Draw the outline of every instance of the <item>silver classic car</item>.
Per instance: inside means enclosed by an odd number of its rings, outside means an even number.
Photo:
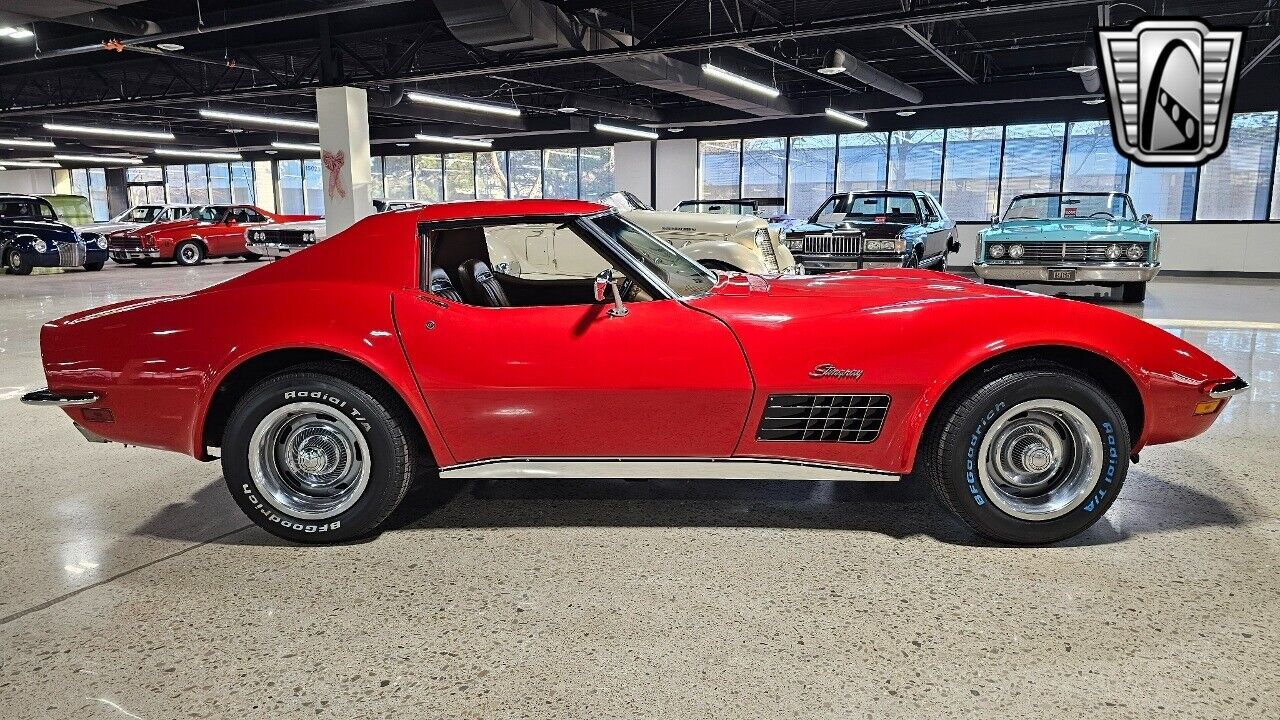
[[[1147,285],[1159,272],[1159,231],[1149,225],[1151,215],[1137,217],[1131,197],[1124,193],[1035,193],[1015,196],[1003,218],[993,215],[991,227],[978,232],[974,270],[986,283],[1008,286],[1020,284],[1088,284],[1122,288],[1124,302],[1143,302]]]

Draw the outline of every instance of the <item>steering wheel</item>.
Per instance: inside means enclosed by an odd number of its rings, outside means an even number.
[[[1089,215],[1090,219],[1096,217],[1103,215],[1110,219],[1114,219],[1115,217],[1112,213],[1105,211],[1098,211]]]

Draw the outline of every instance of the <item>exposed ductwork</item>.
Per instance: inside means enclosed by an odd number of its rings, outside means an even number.
[[[17,25],[35,21],[47,21],[89,28],[122,35],[139,36],[160,33],[160,26],[153,22],[131,18],[117,11],[119,7],[141,1],[137,0],[47,0],[46,2],[26,4],[21,11],[0,11],[0,25]]]
[[[471,46],[493,51],[510,52],[592,51],[631,46],[635,42],[628,34],[589,27],[575,29],[575,23],[558,8],[540,0],[433,0],[444,22],[459,41]],[[784,97],[770,99],[751,94],[731,85],[708,78],[700,67],[659,54],[596,62],[599,67],[628,82],[690,97],[709,103],[732,108],[756,117],[774,117],[796,114],[795,106]]]
[[[923,98],[923,92],[917,88],[907,84],[871,66],[840,49],[834,49],[828,53],[821,71],[825,74],[838,74],[842,72],[867,85],[881,91],[912,103],[920,103]]]

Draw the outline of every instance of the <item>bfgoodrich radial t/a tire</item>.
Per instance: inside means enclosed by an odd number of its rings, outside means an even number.
[[[405,496],[415,468],[415,424],[398,402],[360,373],[335,363],[283,374],[264,380],[247,393],[229,418],[222,448],[222,464],[226,482],[237,503],[259,526],[278,536],[298,542],[336,542],[375,532]]]
[[[1003,542],[1023,544],[1051,543],[1076,535],[1097,521],[1116,499],[1127,473],[1131,442],[1125,418],[1113,399],[1092,380],[1067,368],[1056,366],[1033,368],[1008,366],[990,371],[954,393],[931,424],[917,462],[941,499],[956,515],[980,535]]]

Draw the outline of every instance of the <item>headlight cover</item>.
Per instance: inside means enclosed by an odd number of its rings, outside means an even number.
[[[308,244],[316,242],[315,233],[309,231],[303,233],[302,238],[303,242]]]
[[[996,259],[1000,259],[1004,257],[1006,253],[1006,247],[1002,244],[992,244],[987,246],[987,254],[989,258]]]
[[[1108,260],[1117,260],[1120,258],[1122,251],[1119,245],[1115,244],[1112,244],[1107,247],[1105,254]]]
[[[42,239],[36,239],[33,245],[34,249],[39,253],[45,253],[48,249],[48,244]]]
[[[1012,259],[1021,259],[1025,252],[1024,246],[1020,244],[1015,244],[1008,247],[1008,256]]]
[[[871,239],[866,241],[865,246],[865,251],[873,253],[879,252],[903,253],[905,245],[901,239]]]
[[[1126,253],[1127,258],[1132,261],[1136,261],[1141,260],[1144,254],[1144,250],[1142,246],[1137,244],[1132,244],[1127,248]]]

